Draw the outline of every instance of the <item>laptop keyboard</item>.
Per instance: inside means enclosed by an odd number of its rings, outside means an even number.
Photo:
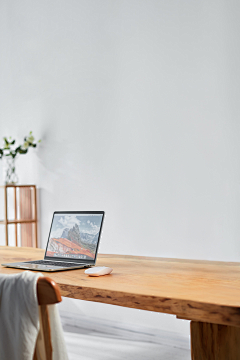
[[[58,262],[52,261],[39,260],[37,261],[29,261],[25,263],[29,263],[43,265],[49,265],[61,267],[68,267],[81,266],[83,267],[87,265],[85,264],[71,263],[56,261]]]

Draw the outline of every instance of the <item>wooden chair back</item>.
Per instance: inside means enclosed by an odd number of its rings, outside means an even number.
[[[40,329],[35,349],[33,360],[52,360],[52,348],[51,339],[50,324],[48,310],[47,305],[55,304],[61,302],[62,300],[59,287],[53,280],[48,277],[39,277],[37,284],[37,294],[39,307],[40,325]]]

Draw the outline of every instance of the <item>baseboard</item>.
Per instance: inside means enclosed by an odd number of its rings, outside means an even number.
[[[155,343],[174,347],[184,349],[190,349],[190,341],[189,337],[183,336],[177,333],[168,331],[158,330],[141,326],[126,323],[100,319],[99,318],[91,317],[80,314],[71,313],[66,311],[60,310],[60,315],[64,331],[74,331],[75,328],[78,333],[88,333],[96,334],[99,336],[103,336],[115,338],[128,339],[132,341],[139,341]]]

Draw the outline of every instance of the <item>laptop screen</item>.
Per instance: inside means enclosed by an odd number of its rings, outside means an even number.
[[[46,250],[45,256],[59,258],[68,260],[95,261],[100,236],[104,213],[102,212],[70,212],[72,213],[54,212],[53,218]]]

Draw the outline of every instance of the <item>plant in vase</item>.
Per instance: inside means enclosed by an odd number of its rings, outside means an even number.
[[[4,137],[4,147],[0,149],[0,159],[4,159],[5,161],[5,168],[4,170],[5,184],[16,184],[18,181],[18,177],[16,173],[15,161],[19,153],[20,154],[26,154],[28,151],[29,147],[33,147],[35,148],[37,147],[37,143],[36,143],[31,131],[28,136],[24,137],[24,143],[15,148],[14,147],[16,141],[11,138]],[[37,141],[41,143],[41,140]]]

